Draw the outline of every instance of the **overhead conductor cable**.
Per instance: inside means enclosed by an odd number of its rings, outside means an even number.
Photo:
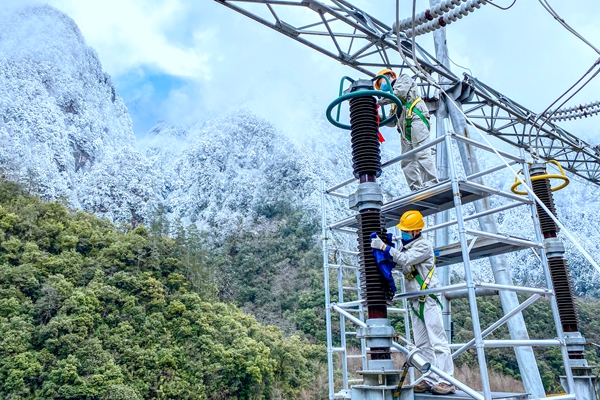
[[[435,87],[439,88],[443,92],[450,102],[463,116],[469,125],[470,125],[479,133],[481,137],[513,174],[516,178],[524,187],[524,188],[534,200],[554,221],[591,265],[600,273],[600,266],[583,247],[579,243],[571,233],[551,212],[543,203],[535,193],[529,188],[525,182],[504,158],[492,144],[485,135],[471,120],[437,81],[428,73],[421,68],[416,71],[420,76],[419,72],[423,73],[422,77]],[[414,72],[416,67],[409,64],[400,46],[400,38],[397,31],[398,51],[405,62]],[[399,3],[396,1],[397,14],[398,16]]]

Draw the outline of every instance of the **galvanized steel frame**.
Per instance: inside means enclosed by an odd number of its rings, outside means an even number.
[[[388,25],[344,0],[329,0],[321,2],[314,0],[214,0],[219,3],[369,76],[373,77],[378,69],[390,67],[413,75],[398,55],[396,34]],[[474,95],[471,99],[463,102],[468,117],[477,122],[478,127],[489,134],[538,156],[545,161],[553,159],[561,163],[564,169],[592,183],[600,185],[600,146],[592,146],[551,122],[536,121],[537,114],[471,76],[464,74],[464,80]],[[414,58],[424,70],[431,74],[435,73],[448,80],[448,87],[463,81],[416,43]],[[408,58],[413,59],[412,44],[401,33],[402,51]],[[436,88],[423,79],[420,84],[424,97],[432,98]],[[293,15],[302,21],[295,22],[283,18],[289,8],[307,10]]]
[[[499,235],[466,228],[465,222],[476,218],[478,214],[464,217],[462,210],[463,206],[460,200],[460,184],[474,185],[513,202],[484,212],[489,215],[519,206],[528,206],[535,222],[538,217],[533,199],[525,197],[519,199],[511,194],[472,182],[459,181],[457,171],[453,163],[449,163],[451,188],[454,193],[456,219],[451,221],[427,228],[428,233],[452,225],[458,225],[461,247],[463,254],[466,282],[423,291],[406,293],[401,279],[402,293],[395,296],[394,301],[402,300],[403,308],[398,310],[404,313],[406,339],[410,341],[410,331],[408,321],[407,299],[434,293],[442,293],[467,289],[474,332],[474,339],[467,343],[450,345],[454,349],[459,348],[456,356],[470,348],[475,347],[479,364],[483,387],[483,396],[473,392],[473,398],[491,399],[488,370],[485,359],[485,348],[524,346],[560,346],[566,375],[571,385],[573,379],[569,364],[556,301],[552,288],[547,261],[544,256],[544,249],[541,244],[543,237],[538,224],[534,223],[536,241],[514,239]],[[467,235],[490,237],[500,241],[514,241],[540,251],[543,255],[539,259],[547,279],[548,286],[544,288],[536,288],[477,282],[472,278],[469,253],[471,249],[467,240]],[[485,340],[484,338],[515,315],[535,302],[541,296],[550,297],[557,339],[509,340]],[[354,182],[353,178],[327,189],[321,182],[324,268],[326,273],[331,269],[338,268],[338,290],[340,298],[340,304],[330,304],[330,294],[326,292],[326,309],[339,312],[341,321],[347,318],[359,326],[364,325],[364,313],[362,313],[362,300],[343,303],[343,287],[340,274],[342,267],[354,269],[360,282],[359,269],[354,267],[330,264],[328,256],[330,252],[327,233],[334,230],[349,234],[357,234],[354,230],[335,228],[341,221],[327,224],[325,207],[327,195]],[[487,289],[512,291],[532,294],[531,298],[487,328],[482,330],[479,320],[475,294],[477,289]],[[331,344],[331,314],[327,311],[328,327],[328,359],[331,377],[333,377],[333,363],[330,355],[337,352],[347,357],[345,348],[333,348]],[[449,132],[442,139],[429,142],[429,146],[438,145],[448,152],[452,152],[452,140],[459,141],[465,139]],[[529,178],[525,153],[521,147],[519,157],[511,156],[512,163],[521,164],[527,181]],[[349,389],[349,383],[354,382],[348,379],[346,362],[342,362],[342,391],[337,393],[338,396]],[[502,167],[495,167],[481,172],[477,177],[498,171]],[[334,382],[330,381],[330,399],[338,398],[334,392]],[[366,364],[366,348],[363,340],[361,348],[361,356]],[[429,191],[433,192],[440,189],[433,187],[419,192],[420,196]],[[341,333],[345,338],[345,322],[340,323]],[[392,201],[408,201],[410,196]],[[360,312],[359,318],[352,316],[351,312]],[[328,289],[329,276],[325,276],[325,284]],[[358,252],[343,250],[353,256]],[[411,382],[415,380],[411,372]],[[454,159],[450,153],[448,159]],[[487,152],[493,149],[484,148]],[[386,166],[392,165],[387,161]]]
[[[398,60],[396,35],[389,26],[343,0],[331,0],[324,2],[312,0],[214,0],[244,15],[371,77],[375,75],[373,70],[385,67],[395,68],[408,73],[408,66]],[[592,183],[600,185],[600,147],[593,147],[551,122],[538,121],[536,114],[471,76],[464,74],[464,79],[458,77],[422,48],[416,44],[414,56],[407,38],[401,36],[402,52],[408,57],[416,60],[424,70],[431,74],[438,73],[440,80],[445,77],[450,87],[464,81],[472,95],[463,100],[466,115],[483,131],[545,160],[555,160],[561,163],[564,169]],[[326,300],[328,356],[331,395],[333,388],[332,353],[338,350],[332,347],[329,287],[328,239],[323,198],[323,252],[326,287]],[[282,19],[278,7],[297,7],[314,12],[315,21],[295,25]],[[467,243],[464,222],[468,219],[461,216],[457,220],[466,258],[465,271],[469,275]],[[423,79],[419,84],[425,98],[432,98],[435,93],[435,87]],[[467,284],[472,311],[476,314],[475,285],[471,278]],[[481,335],[481,328],[477,322],[475,339],[480,361],[484,345]],[[562,336],[554,296],[551,296],[553,312],[559,338],[558,343],[562,343]],[[565,347],[561,345],[567,378],[573,383]],[[342,194],[332,192],[355,180],[351,179],[337,186],[328,193],[323,188],[322,193],[345,198]],[[256,6],[263,7],[265,12],[262,16],[247,9]],[[340,284],[341,267],[338,267],[338,288],[342,293],[344,289]],[[489,384],[484,383],[484,398],[489,398]],[[456,174],[452,171],[452,185],[457,191]],[[350,41],[347,52],[342,49],[343,41]],[[513,162],[523,164],[523,172],[527,169],[523,161],[513,158]],[[548,275],[547,264],[542,256],[544,271]],[[457,214],[462,214],[459,201],[456,206]],[[482,375],[487,379],[487,370],[482,367]],[[535,217],[535,207],[530,200],[530,206]],[[344,387],[348,388],[347,374],[344,379]],[[528,291],[514,287],[507,290]],[[328,42],[318,41],[328,37]],[[482,171],[479,176],[492,171]],[[344,325],[342,314],[339,322]],[[536,227],[537,239],[541,240]],[[353,233],[346,229],[343,233]],[[445,140],[449,144],[449,135]],[[364,349],[362,356],[366,360]]]

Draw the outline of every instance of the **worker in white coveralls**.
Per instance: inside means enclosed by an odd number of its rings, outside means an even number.
[[[400,100],[403,105],[402,110],[398,113],[393,104],[391,114],[396,112],[397,118],[396,126],[401,138],[401,149],[404,154],[430,141],[430,116],[427,106],[418,93],[416,82],[410,77],[404,74],[396,79],[396,74],[387,68],[379,72],[377,76],[384,75],[388,77],[392,86],[394,95]],[[412,192],[438,183],[436,163],[430,147],[400,161],[408,186]],[[390,91],[385,78],[379,78],[374,84],[377,90]],[[390,100],[382,97],[377,103],[381,105],[390,104]],[[390,126],[395,126],[392,122]]]
[[[422,214],[414,209],[403,214],[397,226],[402,233],[401,245],[396,248],[387,245],[378,237],[372,238],[371,247],[375,249],[379,249],[400,268],[406,280],[406,292],[412,292],[439,287],[440,282],[435,273],[435,259],[432,244],[420,233],[424,227],[424,220]],[[454,366],[443,323],[440,299],[435,294],[409,299],[411,310],[411,319],[415,345],[420,349],[425,359],[452,377],[454,373]],[[418,384],[414,386],[414,391],[418,393],[429,392],[433,394],[442,395],[455,393],[456,387],[434,373],[428,372]]]

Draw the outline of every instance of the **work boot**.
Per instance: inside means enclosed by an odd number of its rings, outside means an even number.
[[[432,386],[425,381],[424,380],[413,386],[413,389],[415,393],[423,393],[431,391],[432,387]]]
[[[454,385],[443,382],[440,383],[436,385],[434,385],[431,389],[431,393],[435,395],[446,395],[455,393],[456,389]]]

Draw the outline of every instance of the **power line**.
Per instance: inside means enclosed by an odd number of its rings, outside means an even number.
[[[551,107],[558,102],[582,81],[594,68],[600,64],[600,59],[598,59],[586,73],[573,85],[540,114],[539,114],[534,123],[535,124],[540,118],[545,117],[544,122],[537,128],[535,138],[535,152],[534,156],[537,156],[539,132],[542,128],[562,106],[572,98],[596,76],[597,76],[600,70],[597,71],[580,87],[552,113],[548,113]],[[600,55],[600,50],[593,45],[573,28],[551,7],[547,0],[538,0],[545,10],[566,29],[593,49]],[[531,133],[533,126],[530,129],[530,147],[531,145]]]
[[[543,7],[564,27],[570,32],[581,40],[593,49],[600,55],[600,50],[593,45],[573,28],[569,25],[566,22],[550,5],[547,0],[538,0]]]
[[[448,58],[451,63],[460,68],[464,70],[467,70],[472,77],[473,75],[473,74],[469,67],[464,67],[454,62],[448,55]]]
[[[491,4],[493,6],[502,10],[507,10],[511,8],[515,5],[516,1],[517,0],[513,0],[512,4],[510,6],[506,7],[502,7],[498,5],[495,4],[492,0],[488,0],[489,4]]]
[[[531,142],[531,134],[534,127],[539,120],[543,117],[545,117],[544,121],[536,130],[535,140],[533,142],[535,145],[535,153],[532,153],[532,155],[535,159],[537,157],[538,147],[538,142],[539,134],[542,128],[550,119],[554,113],[547,114],[550,109],[553,105],[557,103],[580,83],[588,75],[600,64],[600,58],[584,73],[584,75],[580,78],[566,91],[561,95],[553,102],[541,113],[537,116],[532,125],[529,131],[529,135],[530,141],[529,145],[532,147]],[[569,100],[588,84],[600,71],[600,68],[595,73],[564,102],[560,106],[556,108],[559,109]]]

